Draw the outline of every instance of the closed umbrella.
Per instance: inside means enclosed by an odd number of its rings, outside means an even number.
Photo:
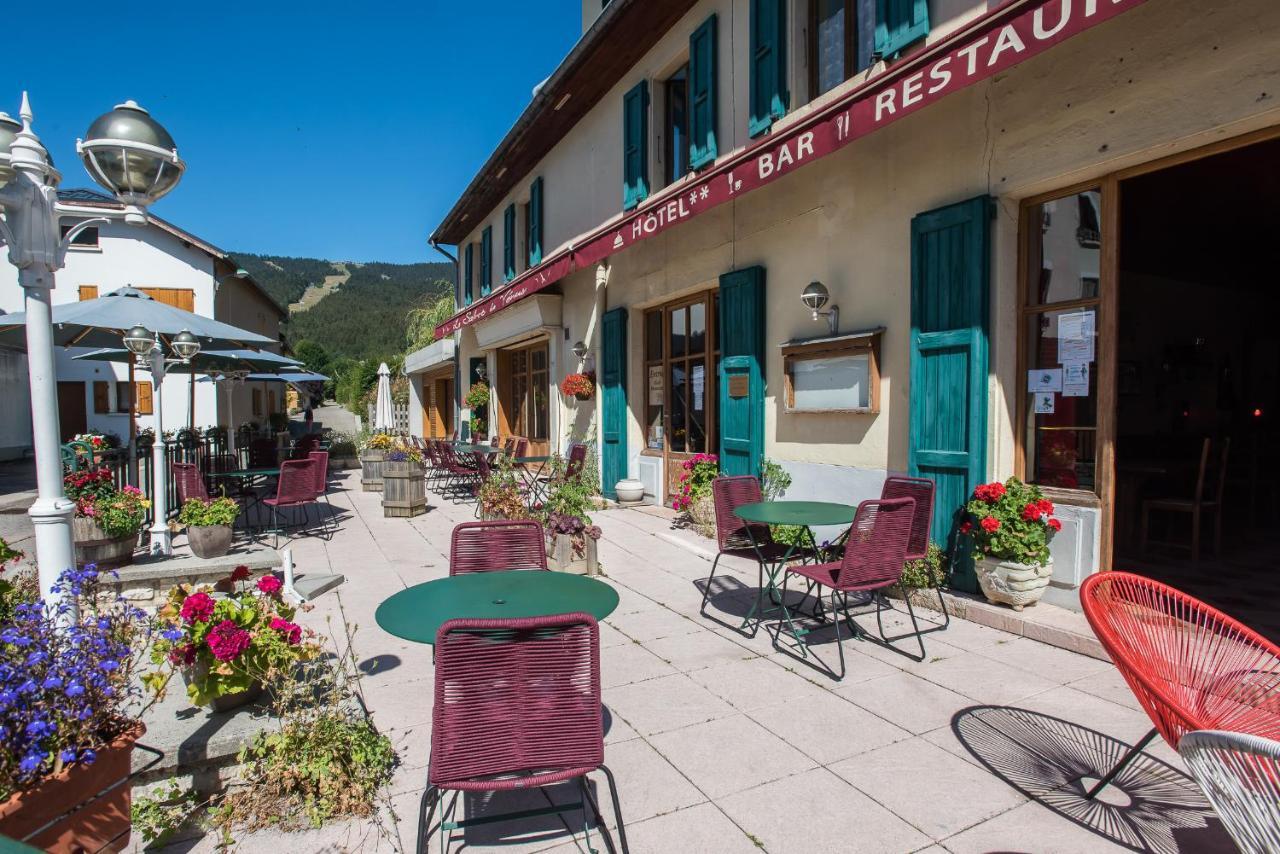
[[[394,417],[392,405],[390,382],[390,370],[384,361],[378,368],[378,380],[373,427],[375,431],[390,431],[394,429]]]

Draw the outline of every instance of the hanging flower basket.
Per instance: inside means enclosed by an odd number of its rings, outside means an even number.
[[[566,376],[560,385],[560,389],[563,395],[584,401],[593,398],[595,391],[595,379],[592,373],[573,373]]]

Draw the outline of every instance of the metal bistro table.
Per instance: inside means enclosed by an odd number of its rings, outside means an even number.
[[[513,570],[465,574],[439,579],[410,587],[395,594],[380,604],[375,613],[376,623],[388,633],[413,642],[434,644],[438,630],[448,620],[458,618],[488,619],[537,617],[563,613],[586,612],[601,621],[615,610],[619,602],[618,594],[610,585],[589,577],[539,570]]]
[[[756,626],[752,631],[753,636],[768,612],[781,610],[781,591],[777,583],[779,574],[788,563],[798,556],[802,558],[817,551],[811,527],[850,525],[856,516],[857,508],[851,505],[829,502],[801,501],[767,501],[741,505],[732,512],[745,522],[756,524],[800,526],[808,543],[799,538],[791,543],[782,557],[772,560],[766,559],[756,539],[752,525],[745,526],[761,567],[763,583],[758,589],[756,600],[739,628],[744,630],[755,617]],[[767,593],[775,606],[766,609],[764,600]]]
[[[279,477],[281,471],[279,466],[240,469],[209,473],[210,478],[218,479],[240,480],[242,484],[273,477]],[[253,500],[245,501],[245,531],[252,535],[255,531],[250,519],[250,510],[261,503],[259,496],[254,492],[245,493],[240,493]]]
[[[512,461],[518,465],[520,475],[526,487],[528,495],[528,505],[531,509],[541,503],[545,499],[546,483],[542,476],[547,464],[552,458],[547,455],[529,456],[515,457]],[[537,465],[536,471],[530,466]]]

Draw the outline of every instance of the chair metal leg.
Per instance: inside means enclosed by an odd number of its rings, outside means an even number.
[[[625,832],[625,825],[622,817],[616,781],[614,775],[607,766],[599,765],[600,770],[605,774],[608,781],[621,847],[623,854],[630,854]]]
[[[837,592],[833,590],[831,593],[831,610],[833,613],[840,669],[839,673],[836,680],[841,682],[846,674],[846,665],[843,647],[843,641],[840,631],[841,616],[837,610],[836,605],[836,598]],[[847,606],[847,597],[844,602],[845,607],[844,616],[848,617]],[[856,638],[856,628],[854,635]]]
[[[716,569],[722,553],[718,552],[713,562],[710,575],[707,580],[707,584],[704,593],[700,610],[700,614],[704,615]]]
[[[907,608],[913,627],[913,632],[903,634],[890,637],[886,636],[882,621],[882,613],[885,600],[883,595],[879,593],[873,594],[876,601],[876,618],[880,639],[884,645],[908,657],[918,661],[923,661],[926,654],[923,639],[924,632],[920,630],[910,598],[910,590],[905,597]],[[901,640],[909,637],[914,637],[919,645],[921,654],[917,657],[898,649],[892,645],[894,641]]]
[[[1100,791],[1104,788],[1158,735],[1158,730],[1153,727],[1147,735],[1127,751],[1123,758],[1100,780],[1085,794],[1086,800],[1093,800]]]
[[[430,785],[425,789],[421,799],[415,849],[418,854],[425,854],[427,847],[427,839],[430,826],[430,820],[440,800],[440,790]]]

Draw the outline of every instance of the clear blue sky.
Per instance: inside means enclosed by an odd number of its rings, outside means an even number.
[[[38,53],[25,42],[0,69],[0,109],[16,116],[22,88],[30,90],[38,133],[64,175],[62,187],[94,186],[74,153],[74,143],[97,115],[132,97],[170,129],[188,169],[180,185],[154,208],[158,214],[225,249],[346,260],[407,262],[441,259],[425,241],[531,98],[532,87],[551,74],[581,33],[579,0],[498,0],[494,2],[291,2],[231,2],[163,5],[72,4],[48,13],[49,48]]]

